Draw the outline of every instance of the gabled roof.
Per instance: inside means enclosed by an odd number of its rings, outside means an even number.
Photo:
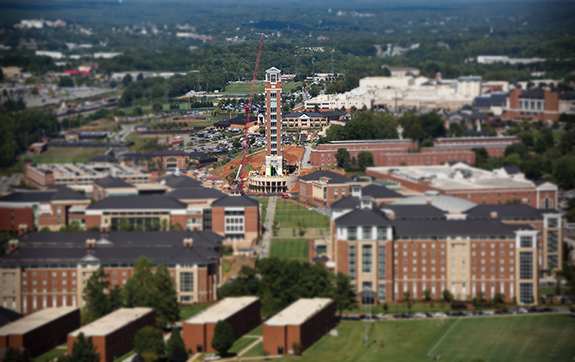
[[[451,236],[463,236],[478,235],[487,236],[496,235],[515,236],[513,229],[499,221],[495,220],[395,220],[393,223],[395,227],[395,235],[399,237],[404,236],[436,236],[440,237]]]
[[[217,189],[209,188],[193,188],[191,189],[177,189],[168,193],[167,196],[176,199],[180,200],[195,199],[219,199],[227,195]]]
[[[380,208],[383,210],[391,210],[395,215],[395,219],[419,219],[423,218],[438,219],[445,219],[445,212],[438,208],[432,205],[402,205],[390,204],[388,205],[382,205]]]
[[[52,198],[51,200],[55,201],[72,200],[88,200],[88,197],[73,190],[68,188],[64,189],[62,189],[56,192]]]
[[[185,152],[180,150],[161,150],[163,151],[158,151],[151,154],[150,156],[154,157],[159,156],[189,156],[188,153]]]
[[[405,196],[397,192],[386,187],[375,184],[370,184],[362,187],[361,192],[362,196],[370,196],[376,199],[390,199],[401,198],[405,197]]]
[[[216,206],[219,207],[258,207],[259,203],[256,199],[252,198],[242,195],[228,195],[212,202],[212,207]]]
[[[183,203],[165,195],[151,196],[136,196],[129,195],[127,196],[107,197],[92,204],[85,209],[89,210],[132,209],[163,209],[161,210],[170,209],[183,209],[187,208],[187,204]]]
[[[119,178],[114,177],[110,176],[106,176],[106,177],[94,180],[94,184],[95,184],[104,188],[134,188],[135,186]]]
[[[1,306],[0,307],[0,327],[13,322],[23,317],[23,315],[8,309]]]
[[[168,186],[172,188],[203,188],[200,182],[187,176],[181,175],[176,175],[172,174],[158,179],[157,182],[158,183]]]
[[[380,211],[378,209],[366,208],[357,208],[350,212],[341,216],[333,221],[338,226],[383,226],[392,225],[391,221]]]
[[[347,196],[342,198],[332,203],[330,206],[331,209],[341,209],[345,210],[350,209],[355,209],[355,208],[360,206],[360,201],[359,197],[351,196],[353,195],[349,195]]]
[[[394,202],[391,204],[396,205],[426,205],[428,201],[431,201],[432,205],[442,210],[447,212],[456,211],[467,211],[478,204],[456,197],[444,195],[416,195],[414,196],[410,196]]]
[[[542,219],[542,210],[533,208],[531,206],[522,204],[521,205],[507,204],[503,204],[501,205],[479,205],[465,212],[468,216],[468,218],[490,218],[493,212],[497,212],[497,218],[533,218]]]
[[[344,183],[353,182],[353,180],[341,174],[326,170],[319,170],[299,178],[300,180],[307,181],[317,181],[322,177],[326,177],[332,179],[327,183]]]
[[[0,197],[0,202],[45,202],[50,201],[55,192],[51,192],[16,192]]]

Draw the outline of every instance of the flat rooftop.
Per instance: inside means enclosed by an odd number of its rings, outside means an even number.
[[[216,323],[221,320],[224,320],[245,308],[258,300],[258,297],[234,297],[232,298],[227,298],[219,302],[215,305],[187,320],[185,323],[193,324]]]
[[[46,308],[22,318],[10,324],[8,324],[0,328],[0,336],[17,335],[21,335],[27,333],[77,310],[80,308],[75,307],[59,307],[57,308]]]
[[[289,306],[264,323],[265,324],[271,326],[300,325],[322,310],[334,300],[327,298],[314,298],[312,299],[300,299]]]
[[[121,308],[77,330],[69,334],[71,337],[77,337],[81,332],[87,337],[96,336],[105,336],[117,330],[122,328],[128,324],[135,321],[154,311],[152,308]]]
[[[514,178],[493,172],[472,167],[462,163],[458,163],[453,166],[446,165],[434,166],[403,166],[381,167],[373,167],[367,168],[371,171],[383,174],[390,174],[394,177],[413,182],[420,182],[424,180],[430,181],[429,186],[441,190],[449,191],[452,190],[479,190],[502,189],[531,189],[535,188],[535,184],[528,179]],[[470,174],[464,175],[461,171],[463,171]]]

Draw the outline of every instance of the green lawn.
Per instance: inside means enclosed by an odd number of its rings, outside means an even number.
[[[263,326],[261,325],[252,330],[251,332],[247,333],[247,335],[262,336],[263,332]]]
[[[256,357],[263,356],[263,344],[264,343],[260,342],[253,347],[243,355],[241,356],[244,357]]]
[[[193,316],[194,315],[206,309],[212,305],[210,304],[195,304],[197,305],[187,306],[180,306],[180,320],[186,320]]]
[[[509,362],[572,361],[575,354],[575,344],[571,342],[575,323],[574,319],[565,315],[548,315],[546,316],[503,316],[450,319],[442,323],[437,320],[416,320],[375,322],[368,328],[369,334],[368,349],[365,348],[365,322],[342,321],[337,328],[339,335],[335,337],[328,334],[303,353],[301,361],[392,361],[396,362],[409,361],[429,361],[428,354],[441,354],[441,361],[452,362],[469,362],[475,358],[481,358],[487,362]]]
[[[92,158],[104,154],[105,148],[101,147],[59,147],[57,148],[50,148],[45,152],[38,155],[27,155],[26,158],[32,159],[36,164],[49,163],[81,163],[89,161]],[[23,165],[23,157],[18,163]]]
[[[307,259],[309,256],[309,241],[306,239],[299,239],[296,238],[292,239],[273,239],[271,245],[270,256],[274,256],[284,258],[303,258]]]
[[[225,94],[236,94],[234,93],[243,94],[249,94],[251,87],[251,83],[234,83],[226,86],[225,92],[220,92]],[[291,90],[297,87],[297,86],[301,86],[301,82],[294,83],[292,82],[283,82],[282,85],[282,91],[291,93]],[[262,93],[265,91],[265,87],[264,83],[256,83],[254,94]]]
[[[302,206],[294,204],[285,200],[277,200],[275,215],[274,220],[279,222],[281,228],[290,228],[297,227],[300,225],[305,228],[314,227],[329,227],[330,221],[329,217],[308,209]]]
[[[122,356],[116,359],[114,362],[122,362],[129,357],[135,353],[135,351],[133,350],[131,350]]]
[[[59,348],[55,348],[33,359],[34,362],[47,362],[59,357],[62,356],[67,353],[67,349]]]
[[[243,337],[234,342],[233,346],[228,350],[228,353],[233,354],[237,354],[254,342],[257,340],[255,338]]]

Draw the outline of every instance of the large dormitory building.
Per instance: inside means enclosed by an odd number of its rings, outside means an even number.
[[[515,299],[522,304],[528,304],[538,301],[538,280],[541,274],[562,268],[562,214],[555,209],[536,209],[526,205],[479,205],[469,208],[467,201],[447,196],[438,196],[455,211],[460,203],[464,206],[458,211],[448,212],[429,204],[386,204],[376,205],[371,196],[362,195],[362,187],[351,185],[351,194],[332,204],[332,231],[330,240],[314,240],[312,260],[326,265],[329,269],[347,274],[351,277],[357,292],[369,288],[378,294],[380,302],[403,299],[406,291],[413,298],[422,299],[425,290],[430,290],[432,298],[439,298],[446,289],[458,299],[469,300],[482,292],[486,298],[492,299],[497,293],[502,293],[507,301]]]

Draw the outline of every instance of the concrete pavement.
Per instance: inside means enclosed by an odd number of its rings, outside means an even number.
[[[276,203],[277,197],[271,197],[269,200],[267,210],[265,222],[264,221],[265,232],[262,239],[262,243],[260,247],[256,249],[257,254],[258,252],[259,257],[264,257],[269,255],[270,247],[271,247],[272,229],[275,212]]]
[[[310,146],[306,146],[305,149],[302,159],[302,168],[312,168],[311,163],[309,163],[311,151],[311,147]]]

